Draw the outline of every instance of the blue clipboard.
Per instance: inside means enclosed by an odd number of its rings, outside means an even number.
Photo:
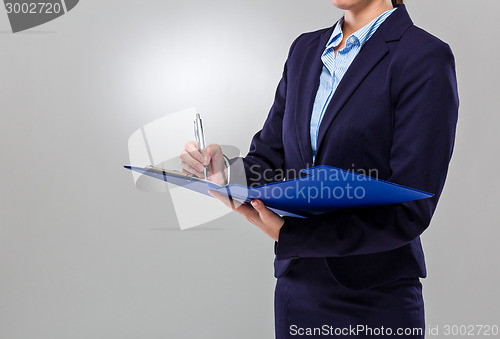
[[[413,201],[432,197],[433,194],[357,173],[326,165],[321,165],[301,170],[306,175],[293,179],[276,182],[254,187],[248,187],[236,184],[225,186],[219,186],[208,181],[174,171],[170,171],[148,167],[144,168],[131,166],[125,166],[125,168],[207,195],[210,189],[231,197],[239,202],[249,202],[253,199],[261,199],[266,206],[282,216],[305,217],[324,213],[344,208],[378,206]]]

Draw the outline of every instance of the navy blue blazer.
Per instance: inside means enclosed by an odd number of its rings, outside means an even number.
[[[341,168],[367,171],[376,170],[380,179],[434,193],[433,198],[378,207],[344,209],[304,219],[286,217],[275,247],[275,277],[286,273],[290,264],[299,257],[324,257],[332,276],[340,283],[350,288],[360,289],[407,277],[426,277],[426,271],[423,252],[419,236],[429,225],[445,181],[454,143],[459,103],[454,58],[448,45],[413,24],[404,5],[399,5],[397,10],[383,23],[361,50],[339,85],[321,123],[315,165],[325,164]],[[244,172],[250,184],[261,184],[266,182],[249,167],[256,166],[261,170],[298,171],[312,165],[312,154],[310,138],[310,118],[322,68],[321,56],[335,26],[301,35],[292,44],[272,107],[262,129],[253,138],[249,152],[239,169],[236,161],[231,173]]]

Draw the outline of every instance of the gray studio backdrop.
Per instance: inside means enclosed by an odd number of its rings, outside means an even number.
[[[219,112],[225,119],[205,122],[208,131],[219,131],[236,146],[246,152],[252,135],[259,129],[268,113],[291,41],[302,32],[330,26],[342,15],[327,0],[181,1],[82,0],[71,12],[49,23],[24,32],[12,34],[3,5],[0,14],[0,339],[168,338],[273,338],[273,241],[234,213],[190,230],[180,232],[167,194],[140,192],[134,186],[131,174],[121,167],[128,162],[127,139],[139,127],[180,109],[196,106],[200,112]],[[423,238],[430,276],[423,281],[428,326],[499,324],[500,276],[498,269],[499,210],[498,147],[500,140],[498,106],[498,23],[499,1],[407,0],[407,6],[415,23],[448,42],[456,54],[461,99],[460,118],[455,152],[445,190],[432,223]],[[219,142],[214,132],[208,141]]]

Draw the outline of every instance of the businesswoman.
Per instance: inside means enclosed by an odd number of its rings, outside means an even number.
[[[254,137],[247,157],[229,160],[231,181],[244,174],[249,185],[267,183],[271,177],[260,173],[299,173],[302,168],[324,164],[342,168],[376,172],[378,178],[433,193],[433,198],[378,207],[344,209],[306,218],[281,217],[270,210],[258,199],[238,207],[218,194],[214,195],[237,211],[275,240],[275,275],[277,279],[275,294],[275,325],[277,339],[301,335],[370,338],[391,337],[424,338],[424,309],[420,279],[427,276],[420,236],[429,224],[443,187],[454,144],[458,107],[458,98],[453,55],[448,45],[413,24],[402,1],[380,0],[331,0],[335,6],[345,11],[343,17],[330,28],[300,35],[291,46],[274,102],[262,129]],[[184,171],[201,176],[203,166],[209,165],[211,180],[219,184],[226,184],[227,169],[219,145],[211,145],[200,154],[195,143],[190,141],[181,155]]]

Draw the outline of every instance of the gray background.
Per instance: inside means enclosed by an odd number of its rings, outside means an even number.
[[[298,34],[332,25],[342,14],[327,0],[190,1],[84,0],[67,15],[24,33],[11,34],[5,10],[0,8],[0,156],[0,338],[273,338],[273,241],[234,213],[190,231],[180,232],[167,195],[136,191],[130,174],[120,166],[128,163],[127,138],[145,123],[193,105],[203,112],[225,112],[225,121],[207,122],[207,131],[227,126],[226,137],[242,150],[247,150],[252,135],[260,128],[268,112],[290,43]],[[455,152],[445,190],[430,228],[423,235],[429,275],[424,281],[427,321],[430,326],[450,324],[499,324],[499,275],[498,268],[499,204],[498,108],[498,1],[407,0],[413,22],[448,42],[456,55],[461,101],[460,117]]]

